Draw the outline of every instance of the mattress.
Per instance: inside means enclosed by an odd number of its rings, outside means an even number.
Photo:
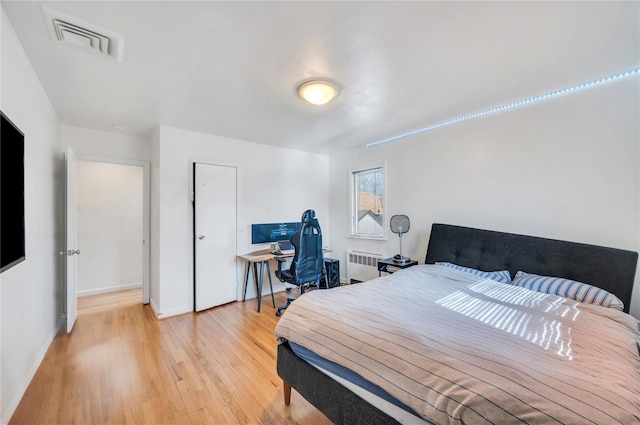
[[[431,423],[424,420],[412,409],[393,397],[383,389],[358,375],[354,372],[342,366],[328,360],[305,348],[297,344],[289,342],[289,344],[293,352],[299,357],[303,359],[320,371],[338,382],[353,392],[367,402],[376,407],[402,424],[421,425],[430,425]]]
[[[637,320],[617,310],[583,304],[559,296],[543,294],[481,278],[441,266],[428,265],[412,267],[369,282],[305,294],[292,304],[276,328],[276,337],[302,346],[333,362],[349,369],[378,386],[417,413],[422,419],[436,423],[519,423],[523,422],[566,423],[634,423],[640,421],[640,362],[637,345],[640,340]]]

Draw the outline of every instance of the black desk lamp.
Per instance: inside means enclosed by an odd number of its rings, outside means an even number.
[[[403,264],[412,260],[408,257],[404,257],[402,254],[402,235],[408,232],[410,227],[410,222],[408,216],[404,215],[395,215],[391,217],[390,224],[390,228],[392,232],[398,234],[399,238],[400,249],[400,253],[395,255],[392,260],[396,263]]]

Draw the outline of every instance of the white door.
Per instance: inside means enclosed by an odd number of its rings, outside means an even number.
[[[66,241],[64,255],[66,259],[66,310],[67,332],[70,333],[75,323],[77,316],[76,280],[77,274],[77,255],[81,254],[77,246],[77,236],[76,181],[76,163],[77,159],[75,153],[72,148],[67,148],[65,159],[66,159]]]
[[[236,167],[194,163],[194,253],[195,257],[194,278],[195,311],[200,311],[236,300],[237,295],[236,270]]]

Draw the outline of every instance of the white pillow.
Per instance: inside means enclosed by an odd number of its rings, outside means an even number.
[[[511,279],[510,274],[508,270],[489,272],[481,271],[476,269],[460,266],[452,263],[444,262],[436,262],[435,264],[444,266],[452,268],[479,276],[488,278],[498,282],[505,283],[510,283]]]
[[[518,271],[511,284],[535,291],[558,295],[576,300],[580,302],[593,304],[605,307],[614,308],[622,311],[624,307],[623,302],[613,294],[603,289],[584,283],[563,278],[536,275]]]

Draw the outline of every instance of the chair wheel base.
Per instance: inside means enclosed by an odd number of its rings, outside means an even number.
[[[295,299],[293,298],[287,298],[287,304],[283,306],[278,307],[276,313],[275,313],[277,317],[280,317],[282,315],[282,311],[286,309]]]

